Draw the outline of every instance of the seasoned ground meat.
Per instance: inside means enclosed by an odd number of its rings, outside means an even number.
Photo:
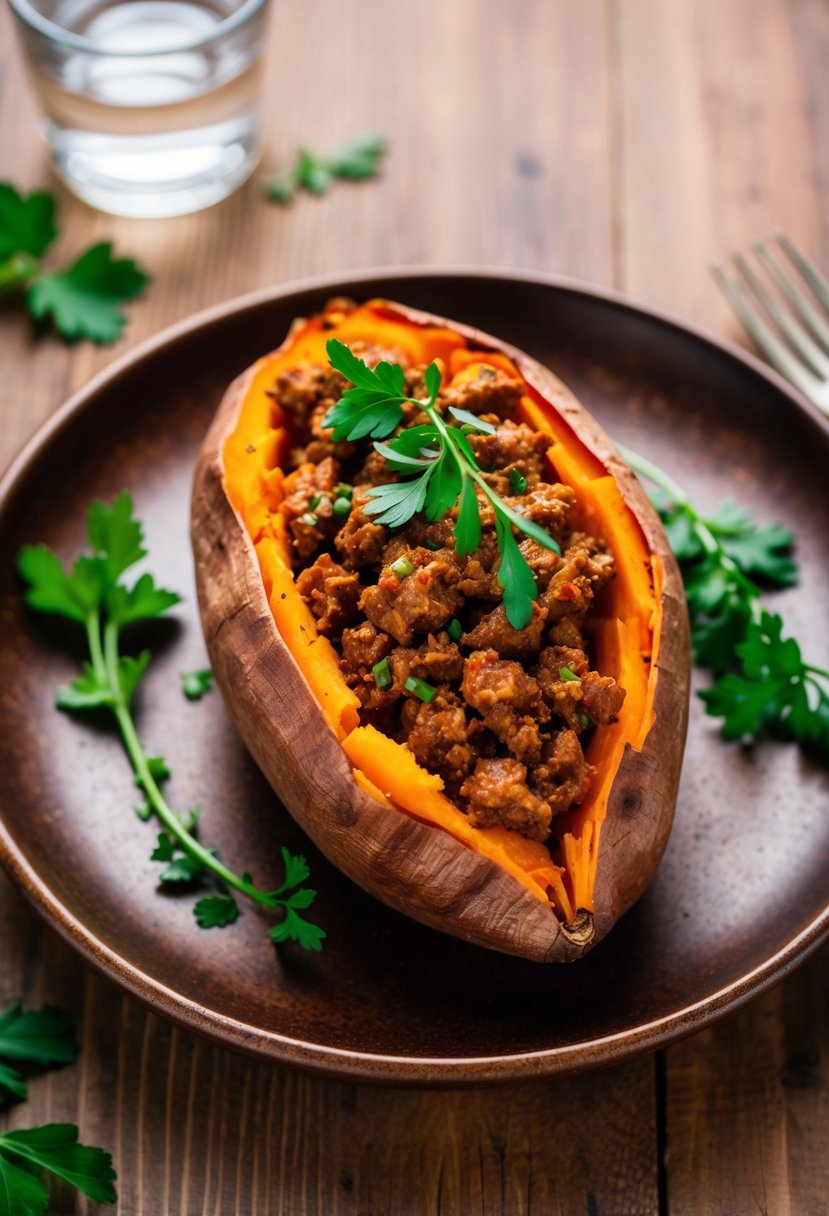
[[[611,677],[602,676],[596,671],[584,673],[581,681],[583,693],[583,706],[592,723],[596,725],[605,725],[616,721],[626,694]]]
[[[448,390],[441,394],[445,407],[453,406],[477,415],[495,415],[500,419],[509,419],[514,415],[524,390],[523,383],[501,370],[482,364],[476,377]]]
[[[390,653],[393,643],[389,635],[378,630],[369,622],[365,621],[357,627],[345,629],[342,635],[342,658],[347,669],[365,674]]]
[[[547,617],[547,610],[542,607],[535,610],[529,624],[522,630],[517,630],[509,623],[503,603],[482,617],[472,629],[463,635],[462,641],[465,646],[477,648],[491,648],[506,658],[527,660],[536,654],[540,645]]]
[[[365,588],[360,601],[360,608],[378,629],[383,629],[402,645],[410,645],[415,635],[428,633],[444,626],[462,606],[462,597],[457,590],[458,573],[454,567],[438,560],[400,578],[388,565],[382,569],[379,584]]]
[[[348,572],[335,562],[328,553],[322,553],[312,565],[299,573],[296,586],[316,617],[320,632],[332,638],[339,638],[345,626],[358,619],[357,605],[362,591],[357,576]]]
[[[528,787],[526,766],[513,758],[479,759],[472,776],[465,781],[460,790],[460,796],[469,802],[468,815],[472,825],[483,828],[498,825],[512,829],[531,839],[542,841],[548,838],[553,813],[548,803]]]
[[[509,420],[498,425],[494,434],[470,435],[470,442],[481,469],[493,471],[486,473],[487,480],[500,495],[507,496],[515,493],[514,477],[521,474],[528,487],[536,486],[541,480],[545,454],[550,444],[549,438],[533,430],[525,424],[517,424]]]
[[[579,804],[587,792],[593,770],[584,757],[579,739],[573,730],[563,730],[558,732],[544,748],[541,762],[534,770],[531,776],[531,784],[536,793],[545,800],[553,815],[566,811]]]
[[[433,700],[426,705],[411,699],[404,704],[401,719],[405,740],[418,762],[430,771],[439,774],[451,789],[456,789],[471,770],[478,756],[470,741],[480,728],[476,722],[467,720],[464,703],[445,686],[438,690]]]
[[[413,677],[425,680],[434,685],[460,681],[463,674],[464,660],[458,645],[451,641],[448,634],[442,632],[437,635],[430,633],[426,641],[415,649],[400,647],[395,650],[390,663],[394,684],[402,688],[408,678]]]
[[[338,465],[329,457],[319,463],[303,462],[285,478],[284,487],[285,497],[281,507],[282,514],[288,523],[295,549],[299,556],[307,559],[332,538],[337,529],[338,523],[334,517],[331,494],[338,481]]]
[[[333,370],[303,366],[280,374],[272,394],[290,421],[295,468],[285,477],[283,511],[300,592],[339,653],[342,674],[359,699],[361,718],[410,748],[419,764],[442,778],[447,793],[478,828],[499,825],[539,841],[555,838],[555,817],[582,802],[593,772],[583,750],[593,732],[618,718],[625,694],[612,678],[593,670],[588,646],[590,606],[615,571],[606,543],[573,526],[575,492],[554,480],[547,456],[550,440],[519,419],[523,383],[500,368],[478,364],[441,391],[435,406],[450,421],[449,406],[471,412],[495,430],[467,436],[486,482],[511,508],[536,522],[560,545],[561,554],[516,531],[516,541],[538,587],[531,621],[521,630],[508,623],[499,576],[501,559],[491,502],[478,490],[482,535],[473,553],[458,553],[456,535],[457,507],[435,521],[419,511],[403,527],[387,528],[369,510],[373,488],[401,480],[369,441],[335,443],[323,420],[347,383]],[[354,347],[371,365],[382,357],[403,365],[407,392],[417,399],[427,396],[423,367],[408,366],[400,352]],[[427,421],[419,404],[404,405],[401,429]]]
[[[354,488],[351,511],[345,523],[335,537],[334,544],[343,557],[344,564],[350,569],[358,569],[380,562],[388,536],[387,529],[371,520],[365,513],[364,509],[368,500],[365,491],[361,488]]]

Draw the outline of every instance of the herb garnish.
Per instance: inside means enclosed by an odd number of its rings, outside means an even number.
[[[0,1211],[5,1216],[33,1216],[46,1211],[49,1196],[41,1180],[32,1170],[42,1170],[67,1182],[97,1202],[115,1203],[117,1197],[112,1184],[116,1179],[110,1155],[103,1150],[78,1144],[78,1128],[71,1124],[53,1124],[0,1134]],[[0,1057],[20,1064],[46,1067],[74,1062],[77,1050],[69,1019],[64,1012],[53,1007],[24,1013],[19,1002],[14,1002],[0,1016]],[[20,1072],[0,1061],[0,1102],[26,1099],[27,1091]]]
[[[36,320],[50,319],[58,333],[67,341],[86,338],[96,343],[110,343],[120,336],[126,321],[119,305],[140,293],[147,284],[147,276],[132,259],[113,259],[111,243],[105,242],[92,246],[71,263],[56,271],[42,270],[41,259],[58,235],[55,219],[55,198],[50,192],[36,191],[24,198],[10,183],[0,183],[0,293],[24,290],[27,309]]]
[[[303,189],[317,195],[325,194],[335,179],[363,180],[375,177],[379,172],[381,161],[387,150],[387,144],[384,138],[374,133],[367,132],[351,137],[327,156],[320,156],[307,147],[301,147],[295,164],[290,170],[263,178],[263,189],[270,200],[285,205],[292,203],[297,189]]]
[[[62,1011],[48,1007],[39,1011],[23,1012],[19,1002],[14,1002],[0,1016],[0,1105],[9,1101],[24,1100],[27,1095],[27,1088],[18,1069],[9,1065],[7,1061],[11,1060],[18,1064],[44,1066],[69,1063],[75,1060],[77,1049],[69,1019]]]
[[[825,760],[829,760],[829,672],[804,661],[797,640],[783,637],[783,618],[764,609],[760,601],[762,590],[756,578],[775,588],[794,585],[798,573],[789,552],[793,535],[776,525],[762,526],[753,521],[750,512],[726,501],[709,517],[702,516],[675,481],[650,461],[620,446],[620,454],[637,473],[654,483],[662,492],[653,498],[665,523],[668,537],[682,570],[689,612],[695,661],[720,677],[711,688],[699,692],[709,714],[723,719],[722,734],[727,739],[755,739],[765,732],[774,733],[816,750]]]
[[[331,365],[353,384],[326,414],[323,425],[333,428],[333,440],[384,439],[392,434],[403,419],[403,405],[414,404],[426,415],[430,422],[408,428],[386,443],[374,442],[374,446],[402,481],[370,488],[365,513],[391,527],[401,526],[421,510],[434,522],[459,505],[454,530],[457,553],[466,556],[478,548],[481,536],[479,489],[493,507],[497,540],[501,556],[498,572],[507,619],[515,629],[524,629],[531,619],[538,591],[534,576],[516,542],[513,526],[543,546],[560,554],[560,546],[543,528],[509,505],[490,487],[481,471],[464,428],[494,435],[495,428],[470,412],[450,406],[448,411],[463,427],[448,424],[435,406],[443,377],[434,361],[423,374],[428,396],[420,400],[407,396],[403,369],[398,365],[380,361],[373,370],[338,339],[329,339],[326,348]]]
[[[62,1123],[0,1133],[0,1210],[9,1216],[29,1216],[46,1212],[49,1196],[41,1180],[32,1170],[42,1170],[68,1183],[97,1203],[115,1203],[118,1197],[112,1184],[116,1179],[110,1154],[102,1149],[78,1143],[78,1129],[74,1124]]]
[[[188,700],[193,701],[199,700],[206,693],[213,689],[213,674],[210,668],[181,673],[182,689],[183,694]]]
[[[159,880],[171,888],[212,878],[217,894],[199,899],[193,910],[198,924],[205,928],[229,925],[239,916],[234,891],[244,895],[261,906],[282,913],[282,918],[269,932],[273,942],[296,941],[304,948],[319,951],[325,932],[299,915],[313,903],[316,891],[300,886],[310,874],[305,859],[282,848],[284,881],[274,890],[260,890],[247,873],[239,877],[196,839],[198,809],[181,815],[170,808],[160,788],[171,772],[163,758],[149,755],[139,739],[130,705],[134,693],[150,662],[150,651],[144,650],[136,656],[121,653],[121,633],[129,625],[160,616],[181,599],[176,593],[157,587],[151,574],[144,574],[130,587],[122,579],[122,574],[145,556],[142,525],[134,517],[130,495],[122,492],[109,507],[97,501],[89,509],[87,523],[91,554],[79,557],[67,573],[56,554],[44,545],[23,547],[18,558],[18,570],[28,585],[25,602],[35,610],[69,618],[85,628],[89,654],[82,676],[56,691],[57,708],[70,711],[105,709],[113,715],[145,802],[134,809],[142,820],[155,815],[162,827],[152,858],[165,864]]]

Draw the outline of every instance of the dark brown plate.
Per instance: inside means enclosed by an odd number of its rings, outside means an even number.
[[[825,607],[829,600],[829,429],[758,363],[668,319],[606,294],[562,282],[498,274],[407,272],[301,285],[230,304],[176,328],[127,357],[77,395],[37,437],[11,469],[0,488],[0,602],[4,632],[0,669],[0,731],[6,756],[0,775],[0,850],[6,865],[38,908],[87,958],[132,993],[178,1022],[245,1051],[340,1076],[447,1085],[547,1075],[610,1063],[697,1030],[779,979],[812,949],[829,927],[827,777],[789,745],[771,743],[750,751],[723,743],[695,700],[676,824],[668,852],[646,897],[583,962],[546,968],[480,950],[397,916],[342,878],[303,839],[236,739],[217,694],[188,705],[179,692],[178,672],[205,662],[189,569],[188,498],[196,450],[226,384],[252,360],[280,342],[292,318],[316,310],[331,294],[382,295],[479,326],[527,350],[560,374],[613,435],[663,464],[706,506],[728,495],[795,530],[802,576],[799,588],[773,597],[815,664],[829,660]],[[53,709],[53,688],[76,671],[67,646],[81,647],[70,626],[24,614],[12,567],[20,543],[46,540],[68,558],[82,547],[87,504],[130,489],[147,529],[152,571],[188,596],[174,623],[159,624],[150,640],[156,655],[138,703],[141,736],[172,763],[174,806],[204,801],[203,834],[237,870],[252,866],[264,881],[275,875],[279,844],[307,853],[320,894],[313,913],[330,934],[320,957],[272,950],[264,921],[249,907],[234,928],[201,932],[192,919],[192,897],[169,898],[156,891],[157,865],[148,860],[155,834],[129,811],[135,795],[127,762],[108,726],[77,722]]]

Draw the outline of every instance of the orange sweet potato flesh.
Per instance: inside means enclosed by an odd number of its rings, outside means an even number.
[[[230,386],[202,448],[194,485],[192,531],[202,619],[214,671],[240,733],[282,800],[326,855],[367,890],[427,924],[483,945],[540,961],[576,959],[603,937],[646,887],[664,850],[671,826],[685,735],[689,668],[688,629],[681,580],[658,519],[634,478],[599,427],[555,376],[526,355],[472,329],[379,300],[351,310],[336,309],[295,324],[282,347],[259,361]],[[415,365],[438,359],[448,384],[472,375],[485,362],[522,376],[526,387],[518,418],[550,436],[550,480],[563,480],[575,490],[574,522],[605,539],[616,559],[617,576],[599,595],[591,627],[595,667],[617,679],[628,693],[617,723],[597,730],[586,755],[598,772],[582,805],[554,823],[561,842],[553,857],[545,846],[502,828],[475,829],[442,791],[442,780],[419,766],[408,749],[358,721],[359,702],[340,674],[338,656],[296,589],[279,507],[288,441],[285,419],[269,392],[280,372],[298,364],[325,364],[325,343],[331,337],[380,345]]]

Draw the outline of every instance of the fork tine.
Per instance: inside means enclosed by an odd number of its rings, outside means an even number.
[[[718,262],[710,265],[713,276],[748,333],[759,348],[782,375],[790,380],[806,397],[813,399],[816,386],[814,378],[772,332],[768,326],[752,309],[741,290],[727,277]]]
[[[763,307],[810,369],[821,378],[825,378],[829,370],[829,358],[809,336],[775,300],[741,254],[733,253],[733,260],[747,283]]]
[[[760,259],[772,275],[798,314],[824,348],[829,352],[829,327],[806,297],[794,285],[788,276],[768,251],[761,240],[752,241],[752,247]]]
[[[829,284],[813,263],[808,259],[783,230],[777,229],[774,233],[776,240],[806,281],[829,315]]]

